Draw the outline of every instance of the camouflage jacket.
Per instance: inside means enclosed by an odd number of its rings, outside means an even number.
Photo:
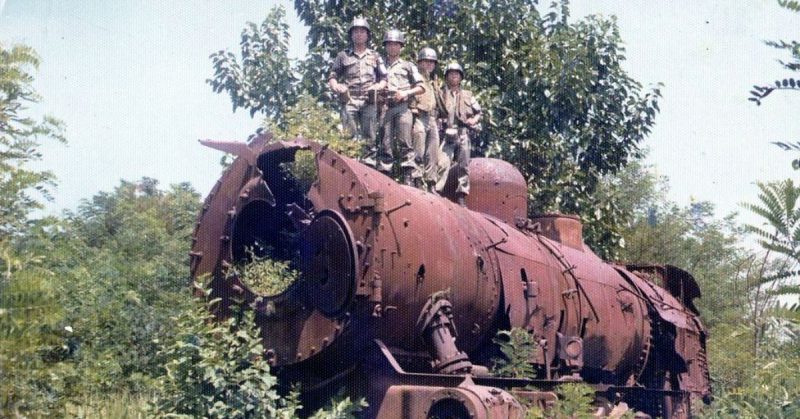
[[[366,96],[366,90],[374,84],[386,78],[386,69],[384,65],[382,57],[375,51],[368,48],[360,55],[356,54],[352,49],[341,51],[335,58],[330,69],[328,80],[335,79],[344,83],[349,89],[351,97],[362,97]]]

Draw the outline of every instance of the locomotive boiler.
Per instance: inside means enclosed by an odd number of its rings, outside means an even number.
[[[312,406],[342,386],[367,399],[366,417],[424,418],[428,417],[487,418],[523,417],[525,406],[551,404],[561,383],[580,381],[592,385],[598,400],[610,405],[622,402],[652,416],[689,417],[692,402],[711,399],[706,352],[706,333],[693,302],[701,293],[691,274],[672,266],[611,264],[598,258],[584,243],[579,218],[555,213],[527,218],[527,186],[520,172],[505,161],[477,158],[470,165],[471,192],[465,209],[448,198],[448,189],[440,196],[399,184],[379,172],[305,138],[273,143],[267,134],[249,143],[202,141],[206,145],[238,156],[208,195],[196,226],[191,254],[191,274],[195,280],[209,279],[213,295],[221,299],[220,315],[232,304],[244,302],[255,311],[267,358],[283,383],[300,383],[305,403]],[[276,295],[261,295],[229,269],[258,255],[282,259],[301,272],[294,284]],[[523,328],[536,344],[529,360],[535,372],[529,377],[496,377],[488,369],[499,350],[493,340],[499,330]],[[299,178],[292,166],[298,153],[306,153],[313,181]]]

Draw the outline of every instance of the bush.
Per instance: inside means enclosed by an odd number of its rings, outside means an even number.
[[[716,396],[716,401],[702,411],[702,416],[708,418],[725,418],[732,417],[755,418],[759,417],[780,418],[796,418],[800,416],[800,359],[796,358],[778,359],[772,361],[765,361],[756,368],[752,377],[740,386],[724,389],[722,393]]]
[[[258,257],[252,249],[246,249],[249,256],[249,262],[244,264],[236,265],[227,273],[228,277],[235,275],[253,292],[260,296],[272,296],[280,294],[287,290],[295,281],[298,276],[298,272],[290,268],[288,262],[283,262],[264,257]]]
[[[320,409],[313,414],[309,419],[356,419],[358,414],[363,408],[368,406],[367,402],[362,398],[355,401],[351,400],[350,397],[345,395],[344,391],[339,391],[341,392],[332,398],[325,408]]]
[[[73,359],[74,347],[70,338],[72,328],[64,321],[63,312],[58,304],[56,280],[43,269],[24,268],[0,280],[0,417],[46,416],[61,409],[65,396],[70,394],[80,377],[75,371]]]
[[[277,380],[270,372],[269,365],[263,356],[264,350],[251,310],[246,310],[218,323],[210,313],[210,305],[197,304],[193,309],[186,312],[176,319],[177,338],[162,350],[166,361],[166,374],[161,379],[153,413],[160,417],[253,418],[257,417],[288,418],[296,416],[300,408],[296,393],[292,393],[288,398],[282,398],[276,390]]]
[[[537,345],[528,331],[522,328],[513,328],[510,330],[502,330],[498,331],[497,335],[492,341],[499,346],[502,356],[494,358],[492,372],[496,375],[506,377],[535,378],[535,372],[531,362]]]

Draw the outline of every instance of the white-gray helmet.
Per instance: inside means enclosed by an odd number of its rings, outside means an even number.
[[[423,47],[418,53],[417,57],[417,61],[426,60],[435,61],[433,62],[438,62],[438,56],[436,51],[432,48],[428,47]]]
[[[388,42],[396,42],[400,43],[404,45],[405,43],[405,37],[403,32],[397,29],[391,29],[386,32],[383,42],[384,46]]]
[[[459,72],[463,80],[464,76],[464,71],[462,67],[459,63],[455,62],[450,62],[446,67],[444,72],[445,78],[450,71],[455,71]]]
[[[363,28],[367,30],[369,36],[371,37],[371,30],[369,25],[366,19],[362,16],[356,16],[353,20],[348,30],[348,36],[352,39],[352,30],[358,27]]]

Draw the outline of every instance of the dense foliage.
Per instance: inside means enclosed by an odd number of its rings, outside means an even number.
[[[77,213],[67,214],[62,219],[41,221],[15,243],[21,252],[37,256],[38,263],[24,267],[14,273],[0,300],[0,306],[10,315],[0,319],[0,325],[10,321],[12,335],[21,333],[16,324],[25,324],[32,337],[28,340],[13,338],[14,345],[2,345],[0,352],[9,358],[3,369],[3,373],[20,374],[25,378],[3,381],[0,385],[21,386],[31,389],[32,393],[8,404],[9,409],[28,408],[34,411],[40,407],[54,408],[83,395],[122,391],[137,394],[147,392],[163,370],[163,360],[159,353],[160,345],[174,333],[171,318],[188,306],[186,254],[194,218],[199,206],[199,195],[186,185],[173,185],[168,192],[157,189],[155,181],[146,178],[137,183],[124,182],[112,193],[101,193],[83,204]],[[34,373],[40,366],[45,377],[39,383]],[[2,391],[6,395],[15,395],[15,391]]]
[[[225,92],[230,96],[234,111],[238,108],[248,109],[251,114],[260,113],[283,124],[285,110],[296,102],[296,79],[289,64],[288,51],[289,27],[284,21],[285,13],[284,8],[274,8],[260,25],[249,22],[242,32],[240,44],[240,58],[228,51],[222,50],[210,55],[215,71],[215,76],[207,81],[216,93]]]
[[[532,336],[528,331],[522,328],[513,328],[510,330],[500,330],[493,339],[494,343],[499,346],[500,356],[496,357],[493,361],[492,373],[499,376],[510,377],[529,377],[534,376],[535,371],[531,362],[534,356],[537,345]]]
[[[60,123],[48,116],[39,122],[30,117],[28,107],[37,103],[39,98],[32,87],[33,73],[39,63],[38,56],[31,48],[19,45],[7,46],[0,44],[0,267],[2,271],[0,278],[0,416],[10,416],[20,411],[43,413],[56,404],[50,395],[63,391],[68,387],[68,380],[51,379],[51,371],[63,371],[62,377],[73,377],[73,373],[59,362],[71,352],[67,339],[70,330],[64,329],[63,312],[58,303],[59,284],[54,272],[46,267],[45,255],[28,249],[19,243],[30,235],[50,224],[51,220],[31,220],[30,216],[34,210],[41,208],[41,199],[49,199],[48,191],[54,184],[53,174],[33,169],[29,166],[41,158],[41,141],[63,141]]]
[[[155,410],[158,416],[178,417],[233,418],[292,418],[297,416],[300,406],[295,393],[285,398],[277,393],[277,379],[270,374],[270,367],[263,355],[264,351],[258,329],[255,325],[252,311],[247,310],[223,322],[216,322],[205,304],[197,304],[194,309],[183,312],[175,321],[176,339],[164,349],[166,375],[162,377]]]

